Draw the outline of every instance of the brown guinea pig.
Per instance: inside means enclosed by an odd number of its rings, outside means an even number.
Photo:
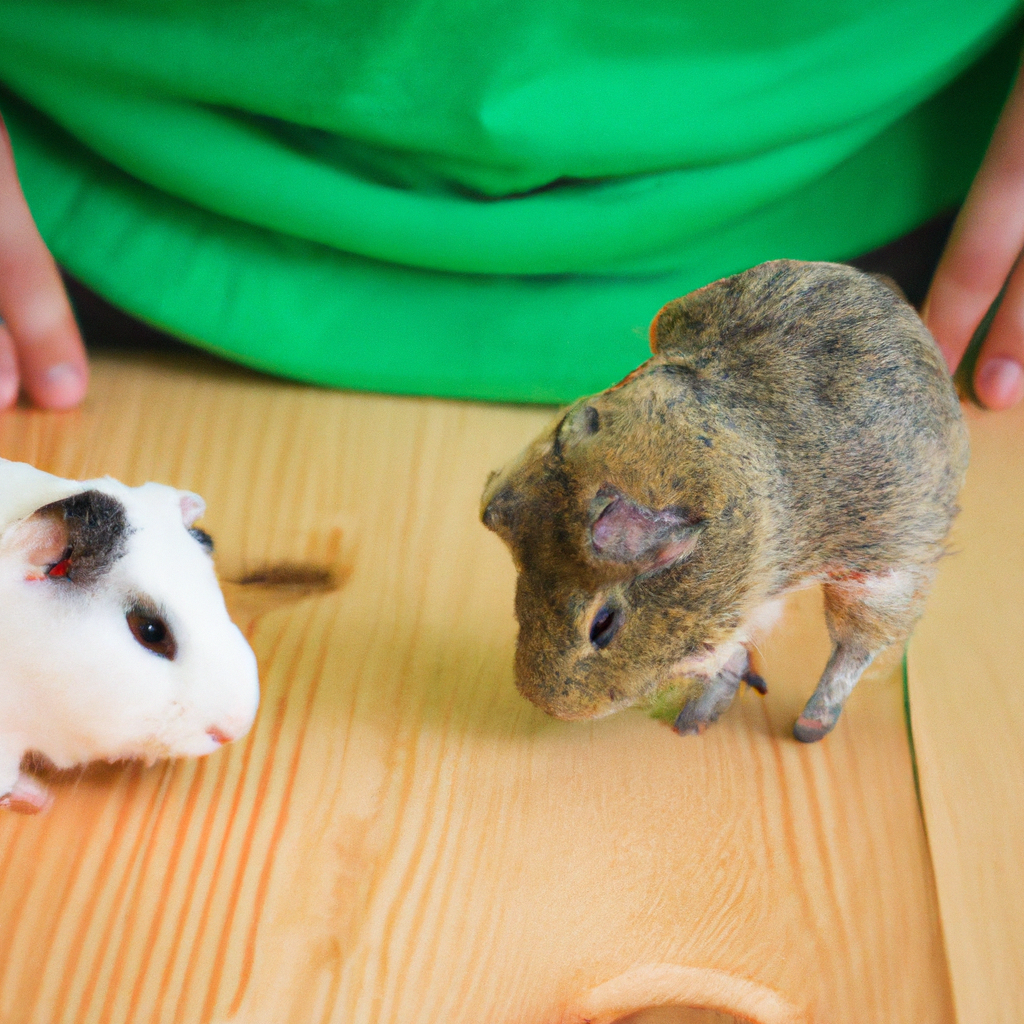
[[[516,680],[521,693],[548,713],[565,720],[598,717],[631,705],[654,707],[687,680],[689,698],[674,721],[678,732],[699,732],[729,705],[743,678],[758,686],[747,656],[751,631],[785,592],[821,582],[833,652],[793,731],[799,741],[816,741],[832,729],[851,690],[869,663],[886,645],[906,641],[934,578],[968,463],[968,442],[959,404],[940,352],[912,306],[882,280],[844,265],[778,260],[711,284],[665,306],[651,324],[652,357],[613,388],[571,405],[512,465],[491,476],[482,499],[482,521],[509,545],[518,570]]]

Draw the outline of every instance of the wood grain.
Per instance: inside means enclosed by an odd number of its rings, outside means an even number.
[[[944,561],[925,616],[914,635],[909,654],[910,704],[924,810],[959,1021],[1014,1024],[1024,1018],[1024,695],[1024,441],[1024,409],[994,415],[968,409],[973,457],[952,541],[953,554]]]
[[[327,392],[276,382],[199,359],[181,365],[150,355],[97,358],[93,391],[84,410],[59,415],[20,410],[0,418],[0,453],[75,478],[110,473],[132,483],[155,478],[203,493],[229,603],[258,653],[263,690],[261,713],[250,736],[203,761],[93,767],[58,780],[55,806],[43,818],[0,817],[0,1020],[8,1024],[114,1022],[297,1024],[562,1024],[745,1019],[760,1022],[946,1022],[952,1011],[926,843],[915,797],[897,658],[863,681],[829,741],[806,748],[788,737],[791,724],[825,662],[827,648],[817,592],[797,594],[782,627],[763,647],[769,697],[748,691],[704,737],[683,739],[634,711],[593,723],[554,722],[517,697],[511,675],[513,569],[505,549],[477,523],[477,501],[486,477],[537,431],[547,411]]]

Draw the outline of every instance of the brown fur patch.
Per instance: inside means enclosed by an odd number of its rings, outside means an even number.
[[[519,571],[516,612],[520,627],[516,658],[517,685],[525,695],[550,713],[567,718],[592,717],[629,704],[649,702],[673,682],[670,667],[698,651],[731,641],[748,615],[769,598],[808,581],[862,582],[900,569],[919,570],[921,581],[942,552],[967,464],[968,444],[955,393],[938,348],[913,309],[887,285],[848,266],[781,260],[714,283],[665,306],[650,327],[654,356],[616,386],[573,405],[529,447],[509,470],[492,478],[483,497],[483,521],[507,541]],[[903,609],[862,602],[840,614],[856,642],[885,643],[904,640],[919,612],[926,584],[905,599]],[[604,558],[594,542],[595,507],[611,492],[622,497],[617,559]],[[677,557],[664,545],[680,512],[701,526],[700,537]],[[615,637],[602,648],[591,642],[593,617],[615,614]]]

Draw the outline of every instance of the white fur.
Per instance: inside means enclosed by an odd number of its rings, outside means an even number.
[[[769,633],[781,617],[784,605],[784,596],[776,596],[764,602],[753,610],[728,640],[701,654],[682,659],[672,667],[670,675],[715,677],[736,654],[742,648],[752,645]]]
[[[204,506],[197,496],[152,482],[132,489],[110,478],[82,482],[63,480],[24,464],[0,460],[0,803],[26,789],[18,768],[25,752],[39,751],[62,769],[90,761],[206,755],[250,729],[258,703],[257,665],[252,650],[228,615],[209,554],[186,529]],[[92,588],[78,593],[72,584],[32,572],[18,536],[34,509],[88,489],[105,492],[123,503],[131,528],[126,552]],[[140,645],[126,623],[126,610],[137,597],[157,608],[173,632],[178,647],[171,661]]]
[[[926,567],[923,573],[921,568],[914,566],[866,575],[858,579],[828,581],[830,588],[838,593],[847,595],[850,601],[862,602],[875,609],[884,610],[890,608],[898,611],[904,609],[912,598],[930,579],[931,574]]]

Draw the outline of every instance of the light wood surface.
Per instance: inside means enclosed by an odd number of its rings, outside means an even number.
[[[952,1011],[930,865],[913,782],[897,658],[860,683],[836,732],[821,745],[799,746],[788,732],[825,661],[827,648],[818,593],[800,593],[763,651],[768,697],[746,690],[721,722],[699,738],[681,738],[635,711],[593,723],[554,722],[522,700],[512,686],[514,568],[501,543],[477,523],[478,496],[487,476],[537,431],[548,411],[333,393],[270,381],[208,362],[108,356],[96,361],[93,391],[84,410],[62,416],[22,410],[0,417],[0,453],[75,478],[110,473],[132,483],[158,479],[203,493],[229,603],[258,652],[263,690],[262,710],[250,736],[203,761],[95,767],[57,780],[54,807],[42,818],[0,817],[0,1021],[9,1024],[113,1022],[335,1024],[716,1024],[737,1017],[766,1024],[952,1021]]]
[[[909,657],[910,704],[921,789],[959,1022],[1017,1024],[1024,1019],[1024,408],[996,415],[969,409],[973,458],[951,547],[926,613],[912,640]]]

